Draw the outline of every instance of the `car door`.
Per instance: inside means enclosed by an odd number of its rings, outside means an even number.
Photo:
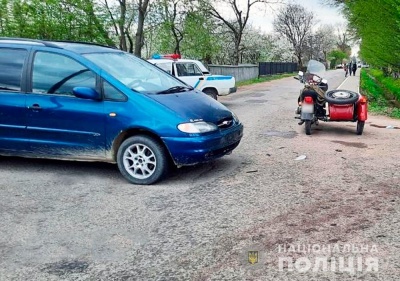
[[[62,54],[39,51],[34,54],[32,72],[32,91],[27,96],[26,104],[28,108],[27,123],[27,131],[30,137],[30,151],[37,156],[45,156],[78,159],[105,159],[105,126],[104,105],[102,100],[85,99],[74,96],[73,87],[86,87],[96,89],[97,76],[94,72],[75,60]]]
[[[26,132],[26,108],[25,101],[26,95],[22,90],[24,66],[29,50],[17,48],[8,48],[2,47],[0,50],[0,151],[4,152],[17,151],[22,151],[26,149],[29,141]]]
[[[191,62],[176,62],[175,65],[176,70],[175,68],[176,77],[195,88],[198,82],[199,82],[199,78],[200,78],[204,77],[201,70],[199,68],[195,63]]]

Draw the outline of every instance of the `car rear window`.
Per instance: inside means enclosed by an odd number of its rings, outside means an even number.
[[[28,53],[26,50],[22,49],[0,48],[0,91],[21,91],[21,86],[22,74],[24,63]]]

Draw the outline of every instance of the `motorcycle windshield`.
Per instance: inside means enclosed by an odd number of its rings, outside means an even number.
[[[320,77],[324,77],[326,70],[325,65],[320,62],[319,62],[315,60],[310,60],[308,63],[307,68],[307,72],[310,73],[317,75]]]

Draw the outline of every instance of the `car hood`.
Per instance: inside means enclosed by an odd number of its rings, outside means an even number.
[[[217,101],[206,95],[200,92],[192,91],[188,92],[176,93],[171,94],[151,95],[147,96],[165,106],[174,112],[181,117],[186,121],[193,120],[202,120],[209,122],[218,123],[221,119],[228,118],[232,118],[232,112],[223,105]]]

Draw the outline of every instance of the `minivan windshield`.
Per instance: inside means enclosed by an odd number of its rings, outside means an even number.
[[[153,65],[130,54],[122,52],[113,52],[111,53],[95,53],[85,54],[84,56],[108,73],[134,91],[141,93],[162,94],[192,90],[192,88]]]

